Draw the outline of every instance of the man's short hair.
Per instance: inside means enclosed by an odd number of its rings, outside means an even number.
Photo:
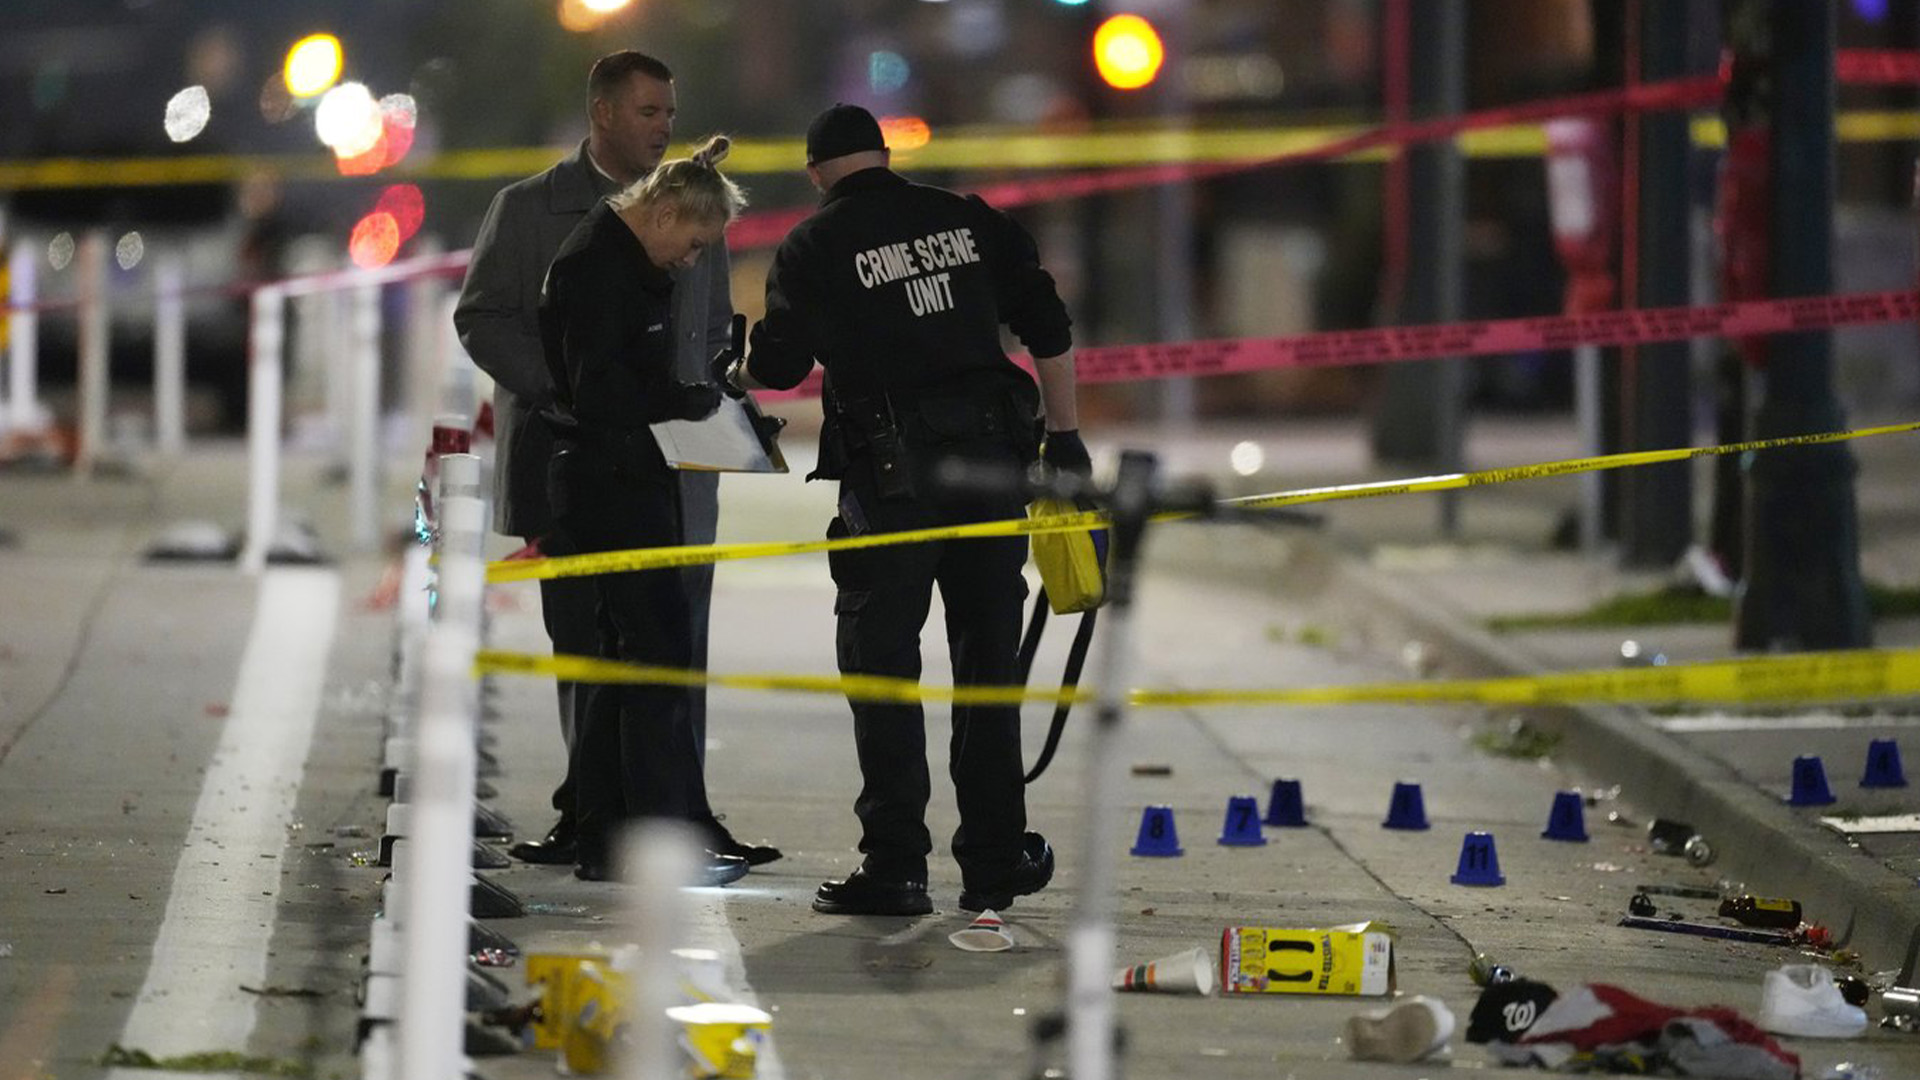
[[[674,77],[668,66],[662,60],[634,50],[621,50],[602,57],[593,64],[589,77],[589,101],[605,98],[637,73],[662,82],[672,82]]]

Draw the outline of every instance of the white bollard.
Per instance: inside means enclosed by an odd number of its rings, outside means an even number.
[[[277,527],[282,409],[282,357],[284,332],[284,297],[279,287],[269,286],[255,290],[251,299],[248,424],[249,476],[249,498],[246,537],[239,561],[242,570],[253,575],[262,572]]]
[[[108,236],[98,229],[84,234],[75,260],[79,283],[77,442],[73,474],[78,481],[90,479],[104,443],[108,399],[110,392],[109,369],[110,350],[107,288]]]
[[[184,288],[184,262],[178,253],[169,252],[156,258],[153,269],[155,293],[154,326],[154,416],[157,450],[164,457],[178,457],[185,449],[185,362],[186,328]]]
[[[401,1074],[425,1080],[455,1080],[462,1076],[466,954],[476,757],[475,726],[478,703],[472,664],[478,646],[485,571],[481,556],[486,526],[485,501],[472,496],[449,495],[440,507],[439,606],[425,646],[421,707],[415,740],[408,844],[411,854],[405,897],[405,962],[399,1031]]]
[[[351,325],[348,352],[351,407],[348,434],[348,489],[351,547],[365,553],[378,547],[379,385],[379,367],[381,331],[380,286],[376,284],[355,285],[350,293]]]
[[[638,969],[627,973],[632,994],[628,1025],[632,1041],[620,1074],[627,1080],[665,1080],[682,1074],[678,1067],[678,1040],[666,1011],[679,1003],[678,975],[672,951],[682,946],[688,920],[687,901],[682,889],[696,880],[699,846],[692,828],[681,822],[649,820],[632,830],[622,852],[622,879],[631,883],[628,921],[636,933]]]
[[[479,408],[475,385],[475,368],[460,340],[453,321],[453,315],[459,299],[456,293],[444,297],[438,314],[443,354],[439,361],[441,368],[441,394],[437,410],[477,417]]]
[[[450,323],[443,321],[444,299],[448,291],[447,279],[437,274],[418,274],[404,285],[406,320],[404,339],[404,376],[400,384],[404,398],[401,403],[409,422],[407,431],[418,431],[443,409],[437,402],[442,378],[441,366],[446,355],[442,337],[453,332]],[[441,254],[441,244],[428,236],[415,245],[420,256],[435,256]],[[456,411],[470,414],[472,409],[462,408]]]
[[[24,242],[17,242],[9,255],[10,303],[15,309],[7,313],[9,362],[7,403],[11,414],[10,423],[3,425],[14,432],[38,432],[46,425],[37,390],[37,337],[38,313],[32,309],[37,299],[37,261],[34,251]]]

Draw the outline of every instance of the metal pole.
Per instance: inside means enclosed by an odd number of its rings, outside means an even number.
[[[251,297],[248,418],[249,497],[246,535],[239,561],[242,571],[256,575],[264,570],[267,554],[277,528],[282,408],[282,357],[284,330],[284,296],[278,287],[257,288]]]
[[[7,400],[11,413],[10,429],[16,432],[34,432],[45,426],[37,393],[37,312],[32,309],[37,299],[37,260],[34,253],[25,242],[16,242],[9,255],[11,303],[16,308],[8,314],[9,384]]]
[[[379,362],[381,327],[380,286],[372,283],[355,286],[351,294],[352,321],[348,353],[351,409],[348,436],[350,544],[356,551],[372,551],[378,546],[377,507],[379,432]]]
[[[182,258],[175,252],[157,257],[154,268],[155,298],[154,336],[154,411],[157,448],[162,457],[175,457],[183,452],[185,443],[185,344],[186,324],[183,293],[184,267]]]
[[[110,334],[107,305],[107,266],[109,243],[105,233],[97,230],[86,233],[81,240],[77,257],[80,298],[78,346],[78,417],[74,477],[81,482],[90,479],[104,440],[109,384]]]
[[[1744,649],[1837,649],[1869,646],[1871,629],[1859,564],[1858,516],[1853,477],[1858,467],[1850,449],[1836,445],[1773,450],[1751,456],[1745,524],[1746,578],[1736,604],[1736,645]],[[1767,9],[1771,24],[1771,210],[1768,277],[1775,297],[1823,296],[1832,289],[1832,212],[1835,193],[1834,76],[1837,5],[1775,0]],[[1834,388],[1830,330],[1774,335],[1769,347],[1753,435],[1768,438],[1841,429],[1846,421]]]
[[[1624,298],[1632,308],[1684,306],[1690,302],[1690,197],[1688,181],[1691,150],[1688,116],[1670,112],[1633,117],[1639,174],[1626,173],[1624,185],[1637,191],[1637,212],[1625,227],[1637,230],[1637,242],[1627,245],[1637,262],[1625,279],[1638,289]],[[1684,554],[1692,539],[1692,488],[1690,463],[1681,462],[1630,469],[1621,475],[1621,559],[1629,567],[1670,567]],[[1691,347],[1683,341],[1631,347],[1623,364],[1630,374],[1623,390],[1628,450],[1665,449],[1691,444]],[[1666,0],[1640,5],[1636,36],[1625,45],[1637,57],[1639,76],[1650,82],[1679,76],[1687,72],[1691,0]]]
[[[1462,309],[1464,161],[1452,140],[1408,148],[1408,179],[1412,195],[1407,223],[1409,263],[1400,323],[1413,324],[1457,321]],[[1373,452],[1381,460],[1453,471],[1461,469],[1465,370],[1460,359],[1445,359],[1393,365],[1385,374],[1383,394],[1373,422]],[[1429,0],[1409,6],[1409,39],[1416,44],[1408,58],[1412,111],[1416,120],[1452,116],[1464,111],[1466,9],[1462,0]],[[1458,530],[1458,493],[1446,492],[1439,499],[1439,530],[1448,537]]]
[[[1160,186],[1155,195],[1158,261],[1155,274],[1157,319],[1160,341],[1179,342],[1193,340],[1194,253],[1193,184],[1183,180]],[[1184,58],[1188,50],[1188,0],[1161,0],[1163,41],[1166,60],[1155,87],[1159,112],[1168,130],[1184,134],[1189,120]],[[1193,378],[1181,377],[1161,381],[1161,420],[1176,427],[1191,427],[1196,417],[1196,396]]]
[[[1602,368],[1600,348],[1593,345],[1581,345],[1574,350],[1575,380],[1575,406],[1582,453],[1597,456],[1605,452],[1602,421]],[[1579,484],[1581,508],[1579,517],[1580,547],[1583,555],[1592,556],[1598,553],[1603,542],[1605,489],[1601,472],[1588,472],[1580,477]]]
[[[1070,1073],[1074,1080],[1111,1080],[1118,1072],[1114,1054],[1115,1014],[1111,983],[1115,965],[1113,902],[1119,876],[1111,826],[1118,817],[1125,758],[1122,745],[1126,684],[1133,663],[1131,620],[1134,579],[1147,519],[1151,512],[1157,462],[1152,454],[1129,450],[1121,455],[1110,505],[1113,521],[1107,583],[1109,604],[1101,625],[1104,640],[1095,684],[1098,688],[1083,818],[1083,866],[1068,938],[1067,1033]]]

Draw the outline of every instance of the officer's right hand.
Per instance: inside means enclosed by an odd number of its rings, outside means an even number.
[[[709,364],[709,374],[712,381],[722,392],[737,399],[744,397],[746,391],[733,380],[733,371],[737,356],[731,348],[724,348],[716,352]]]
[[[677,399],[672,414],[677,420],[700,421],[712,416],[719,410],[722,394],[717,387],[703,383],[682,383],[677,387]]]
[[[1061,472],[1083,479],[1091,478],[1092,465],[1089,453],[1076,429],[1060,431],[1047,431],[1040,456],[1046,464]]]

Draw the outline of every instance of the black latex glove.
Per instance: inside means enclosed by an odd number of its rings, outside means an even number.
[[[1092,467],[1089,453],[1076,430],[1047,431],[1040,456],[1046,464],[1064,473],[1084,479],[1090,478]]]
[[[721,391],[713,385],[702,383],[682,383],[677,386],[677,395],[671,415],[677,419],[692,421],[704,420],[718,411],[721,401]]]

